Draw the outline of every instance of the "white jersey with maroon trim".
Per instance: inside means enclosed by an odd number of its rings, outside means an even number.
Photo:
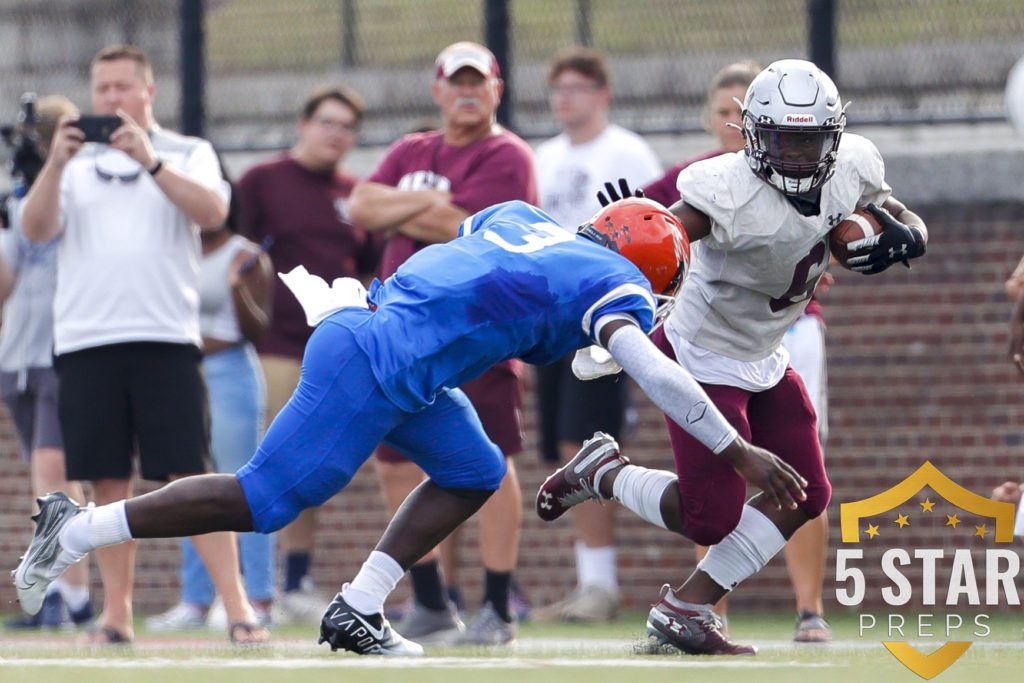
[[[841,140],[834,176],[822,186],[818,214],[804,217],[780,192],[755,175],[742,152],[727,154],[693,164],[681,172],[676,184],[684,201],[710,218],[711,233],[694,244],[691,268],[666,327],[674,346],[681,340],[736,361],[760,361],[777,352],[785,333],[805,308],[829,260],[827,240],[829,231],[856,208],[871,203],[881,206],[892,190],[884,181],[884,163],[874,144],[864,138],[847,132]]]

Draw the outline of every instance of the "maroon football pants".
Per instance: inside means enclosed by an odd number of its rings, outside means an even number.
[[[831,486],[824,467],[823,455],[818,437],[816,415],[802,380],[789,366],[780,382],[766,391],[755,392],[724,385],[701,385],[712,401],[744,439],[775,454],[793,467],[808,482],[805,501],[797,501],[800,508],[810,519],[819,516],[826,508],[831,496]],[[686,536],[701,545],[710,546],[718,543],[735,528],[739,521],[746,496],[747,484],[731,465],[691,436],[666,416],[672,446],[681,499],[681,520]],[[671,347],[660,330],[654,339],[663,352],[674,358]]]

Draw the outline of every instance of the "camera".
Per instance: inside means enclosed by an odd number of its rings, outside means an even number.
[[[16,122],[0,126],[0,138],[9,150],[7,165],[12,181],[12,188],[10,194],[17,198],[24,197],[36,179],[43,166],[45,160],[43,152],[39,148],[36,128],[38,121],[36,110],[36,93],[28,92],[22,95],[19,114]],[[4,228],[10,224],[7,214],[7,197],[3,197],[0,203],[0,222]]]

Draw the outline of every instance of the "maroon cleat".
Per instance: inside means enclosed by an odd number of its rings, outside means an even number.
[[[690,609],[677,607],[665,600],[670,588],[667,584],[662,590],[662,599],[651,608],[646,625],[647,643],[636,650],[643,654],[664,654],[678,651],[686,654],[705,655],[756,655],[757,647],[733,643],[721,632],[722,621],[708,606]]]
[[[569,508],[588,500],[605,500],[598,491],[595,483],[606,473],[629,463],[628,459],[620,455],[618,443],[610,436],[602,432],[596,432],[592,438],[584,442],[580,451],[564,466],[548,477],[539,489],[536,500],[536,510],[539,517],[545,521],[551,522],[563,515]]]

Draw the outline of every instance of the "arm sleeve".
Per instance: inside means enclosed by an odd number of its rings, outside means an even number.
[[[627,325],[615,331],[609,340],[608,349],[612,356],[661,410],[687,432],[717,455],[737,437],[737,432],[714,405],[699,384],[679,365],[660,352],[637,326]]]

